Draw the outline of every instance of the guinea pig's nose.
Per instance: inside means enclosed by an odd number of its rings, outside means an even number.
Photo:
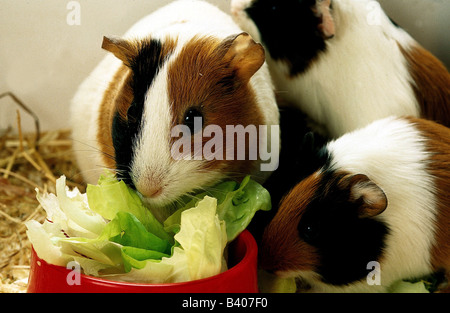
[[[152,198],[156,197],[162,193],[162,187],[153,187],[148,189],[143,193],[141,192],[144,196],[148,198]]]
[[[152,181],[147,181],[145,182],[138,182],[135,184],[136,188],[143,197],[148,198],[154,198],[160,195],[163,191],[163,187],[158,183],[156,183]]]

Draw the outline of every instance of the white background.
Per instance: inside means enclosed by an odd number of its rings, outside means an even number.
[[[70,100],[79,85],[106,53],[100,48],[103,35],[121,35],[137,20],[170,1],[166,0],[79,0],[80,8],[80,25],[68,25],[67,17],[71,10],[67,8],[69,0],[0,0],[0,94],[7,91],[13,92],[38,115],[43,130],[51,129],[68,128],[69,108]],[[399,24],[413,35],[418,41],[441,59],[450,69],[450,0],[379,0],[387,13]],[[0,99],[0,131],[10,125],[16,127],[16,105],[9,99]],[[230,0],[208,0],[229,13]],[[22,112],[23,128],[28,131],[33,130],[32,120]]]

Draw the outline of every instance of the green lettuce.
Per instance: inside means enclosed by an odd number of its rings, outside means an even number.
[[[402,281],[398,281],[394,283],[388,288],[388,292],[393,293],[430,293],[426,288],[424,282],[422,281],[417,282],[413,282],[403,281],[402,279]]]
[[[139,282],[158,283],[178,282],[204,278],[220,273],[226,269],[224,251],[227,244],[246,228],[257,210],[270,210],[270,196],[264,188],[247,177],[239,184],[235,182],[225,182],[216,186],[210,191],[196,195],[162,224],[152,214],[143,204],[137,193],[122,182],[117,180],[111,172],[105,172],[100,178],[97,185],[88,185],[85,195],[76,190],[70,190],[66,187],[64,175],[58,179],[56,185],[56,194],[41,194],[37,190],[37,198],[47,213],[47,218],[42,224],[33,220],[26,223],[28,236],[38,256],[52,264],[63,266],[73,260],[78,262],[86,274],[118,280]]]
[[[199,194],[195,197],[202,199],[207,196],[217,199],[217,211],[220,220],[226,221],[226,227],[227,237],[230,242],[234,239],[248,226],[256,212],[259,210],[267,211],[271,209],[271,200],[269,192],[259,184],[251,179],[247,175],[240,184],[233,181],[227,181],[216,186],[209,191]],[[181,219],[181,213],[185,210],[190,208],[196,204],[199,200],[194,199],[183,207],[173,213],[164,223],[166,231],[178,231]]]
[[[164,257],[160,260],[156,260],[152,259],[144,260],[132,265],[135,268],[125,275],[119,275],[114,278],[129,281],[137,281],[151,283],[159,283],[163,282],[168,283],[200,279],[212,276],[220,273],[226,269],[226,263],[223,254],[227,241],[225,222],[219,220],[217,213],[216,199],[211,197],[205,196],[203,200],[199,201],[195,207],[182,212],[180,230],[174,237],[179,246],[174,247],[173,254],[169,257]]]
[[[235,238],[248,226],[256,212],[259,210],[267,211],[271,209],[271,200],[269,192],[259,184],[252,180],[247,176],[238,187],[237,183],[233,182],[237,188],[236,190],[225,193],[221,193],[225,196],[218,206],[218,211],[219,219],[224,220],[227,225],[226,229],[229,240],[233,240]]]
[[[297,289],[295,278],[283,278],[278,276],[274,274],[268,273],[267,271],[260,269],[258,272],[258,288],[261,293],[296,293]]]
[[[171,245],[168,240],[162,239],[147,230],[141,222],[133,215],[127,212],[122,211],[117,213],[113,220],[109,222],[102,232],[99,238],[102,239],[106,239],[110,241],[115,242],[124,246],[129,246],[142,249],[156,251],[167,254],[170,253]]]
[[[199,279],[215,275],[221,272],[224,263],[223,252],[228,241],[227,236],[225,221],[219,219],[217,212],[217,200],[206,195],[195,207],[184,211],[181,215],[181,223],[180,230],[175,236],[176,240],[186,252],[189,274],[192,279]]]
[[[126,185],[123,181],[118,181],[111,172],[105,172],[100,178],[97,185],[88,185],[86,191],[90,209],[107,219],[112,220],[118,212],[128,212],[136,217],[148,231],[162,239],[169,240],[171,239],[161,224],[149,211],[143,204],[137,193]]]

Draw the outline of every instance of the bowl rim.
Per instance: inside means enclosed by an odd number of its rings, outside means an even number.
[[[117,281],[88,275],[81,273],[81,277],[85,283],[91,283],[109,285],[112,287],[123,287],[130,286],[128,287],[138,288],[179,287],[187,285],[191,286],[204,283],[209,281],[220,280],[221,277],[231,275],[235,272],[241,270],[242,267],[246,267],[256,256],[257,259],[257,244],[254,238],[248,230],[244,230],[234,241],[238,239],[242,241],[245,247],[245,253],[239,262],[225,271],[215,275],[208,277],[196,280],[182,282],[168,283],[140,283],[121,281]],[[32,248],[32,252],[36,256],[35,262],[45,262],[47,266],[51,267],[60,272],[69,273],[71,270],[61,266],[52,264],[47,262],[38,256],[33,247]]]

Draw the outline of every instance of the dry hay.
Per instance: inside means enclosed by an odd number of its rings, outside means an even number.
[[[82,184],[82,179],[74,162],[69,130],[57,130],[40,133],[38,127],[36,132],[32,133],[22,134],[20,123],[20,115],[18,111],[17,127],[13,129],[0,130],[0,292],[25,292],[29,273],[30,243],[27,237],[24,222],[34,219],[42,223],[45,217],[45,212],[36,199],[36,188],[42,191],[55,192],[55,180],[62,175],[66,175],[69,185],[78,187],[83,193],[85,188]]]

